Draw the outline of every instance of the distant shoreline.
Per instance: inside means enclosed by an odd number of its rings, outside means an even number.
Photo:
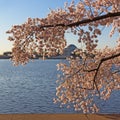
[[[45,57],[45,59],[66,59],[66,57],[58,56],[54,56],[56,57]],[[9,59],[13,57],[10,56],[0,55],[0,59]],[[33,59],[43,59],[43,57],[37,57],[35,58],[30,58]]]
[[[0,55],[0,59],[9,59],[13,57],[10,56]]]

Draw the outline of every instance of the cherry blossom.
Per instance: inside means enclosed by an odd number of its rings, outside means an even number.
[[[108,46],[102,49],[98,49],[98,45],[100,40],[98,38],[103,32],[101,28],[104,27],[112,28],[110,32],[110,38],[116,33],[120,34],[120,4],[119,0],[81,0],[75,4],[74,0],[70,4],[66,3],[63,9],[60,8],[55,10],[51,10],[49,14],[44,18],[29,18],[26,22],[21,25],[15,25],[9,30],[6,32],[10,35],[8,39],[13,42],[13,47],[12,51],[13,57],[12,59],[16,66],[17,65],[22,64],[26,64],[29,60],[32,57],[36,54],[49,57],[58,54],[62,54],[64,49],[66,46],[66,42],[65,36],[66,32],[78,36],[78,43],[84,45],[84,47],[75,50],[73,54],[77,57],[73,57],[67,58],[68,63],[61,63],[57,65],[58,70],[62,71],[62,74],[58,75],[57,85],[56,92],[56,98],[54,98],[54,103],[60,103],[60,107],[65,106],[70,109],[72,106],[77,111],[83,111],[83,113],[93,113],[99,111],[99,107],[94,99],[97,97],[100,99],[105,100],[109,99],[112,91],[120,89],[120,35],[116,39],[117,45],[113,49]]]

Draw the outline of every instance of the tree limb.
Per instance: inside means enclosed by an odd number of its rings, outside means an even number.
[[[103,15],[95,17],[92,19],[86,19],[76,22],[75,22],[68,24],[64,24],[60,23],[62,24],[50,25],[41,25],[37,26],[41,29],[44,28],[57,27],[59,26],[64,27],[68,27],[79,26],[79,25],[93,22],[101,20],[108,18],[111,18],[120,16],[120,12],[115,12],[117,13],[110,13]]]
[[[101,59],[99,65],[98,63],[98,67],[96,69],[90,70],[93,71],[93,70],[96,71],[93,79],[93,84],[94,82],[93,87],[94,88],[94,83],[98,92],[99,94],[99,92],[96,82],[96,78],[101,65],[103,62],[108,60],[113,59],[120,56],[120,53],[118,53],[113,55],[112,55]],[[89,70],[89,72],[90,72],[90,71]]]
[[[105,57],[101,59],[98,65],[97,68],[91,69],[91,70],[83,70],[84,72],[93,72],[93,71],[96,71],[94,77],[93,77],[93,87],[92,88],[84,88],[84,87],[80,87],[82,89],[94,90],[94,87],[96,87],[97,90],[100,96],[100,93],[98,89],[98,88],[96,83],[96,78],[101,65],[104,62],[108,60],[113,59],[120,56],[120,53],[115,54],[107,57]],[[76,72],[68,77],[73,77],[74,75],[78,74],[82,69],[81,68],[75,72]],[[113,74],[118,73],[120,72],[120,70],[115,71]],[[95,86],[94,86],[95,85]]]
[[[120,56],[120,53],[116,53],[118,54],[114,54],[110,56],[102,58],[100,61],[100,63],[99,63],[97,68],[92,69],[88,70],[83,70],[86,72],[92,72],[98,70],[100,65],[105,61],[112,59],[113,59]]]

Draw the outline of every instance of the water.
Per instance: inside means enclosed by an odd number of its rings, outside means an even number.
[[[60,108],[58,104],[54,104],[53,101],[54,96],[55,98],[56,83],[57,75],[56,64],[62,61],[63,60],[46,60],[44,61],[40,60],[36,60],[33,62],[31,62],[24,66],[19,66],[17,67],[13,66],[11,61],[7,60],[0,60],[0,113],[75,113],[73,109]],[[112,95],[109,101],[100,103],[101,110],[100,113],[120,113],[120,91],[115,91]]]

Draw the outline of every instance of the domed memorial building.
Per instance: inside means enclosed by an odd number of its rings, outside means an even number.
[[[72,44],[71,44],[65,48],[62,55],[61,55],[50,57],[52,59],[66,59],[66,58],[71,56],[73,51],[78,48],[74,45]]]

